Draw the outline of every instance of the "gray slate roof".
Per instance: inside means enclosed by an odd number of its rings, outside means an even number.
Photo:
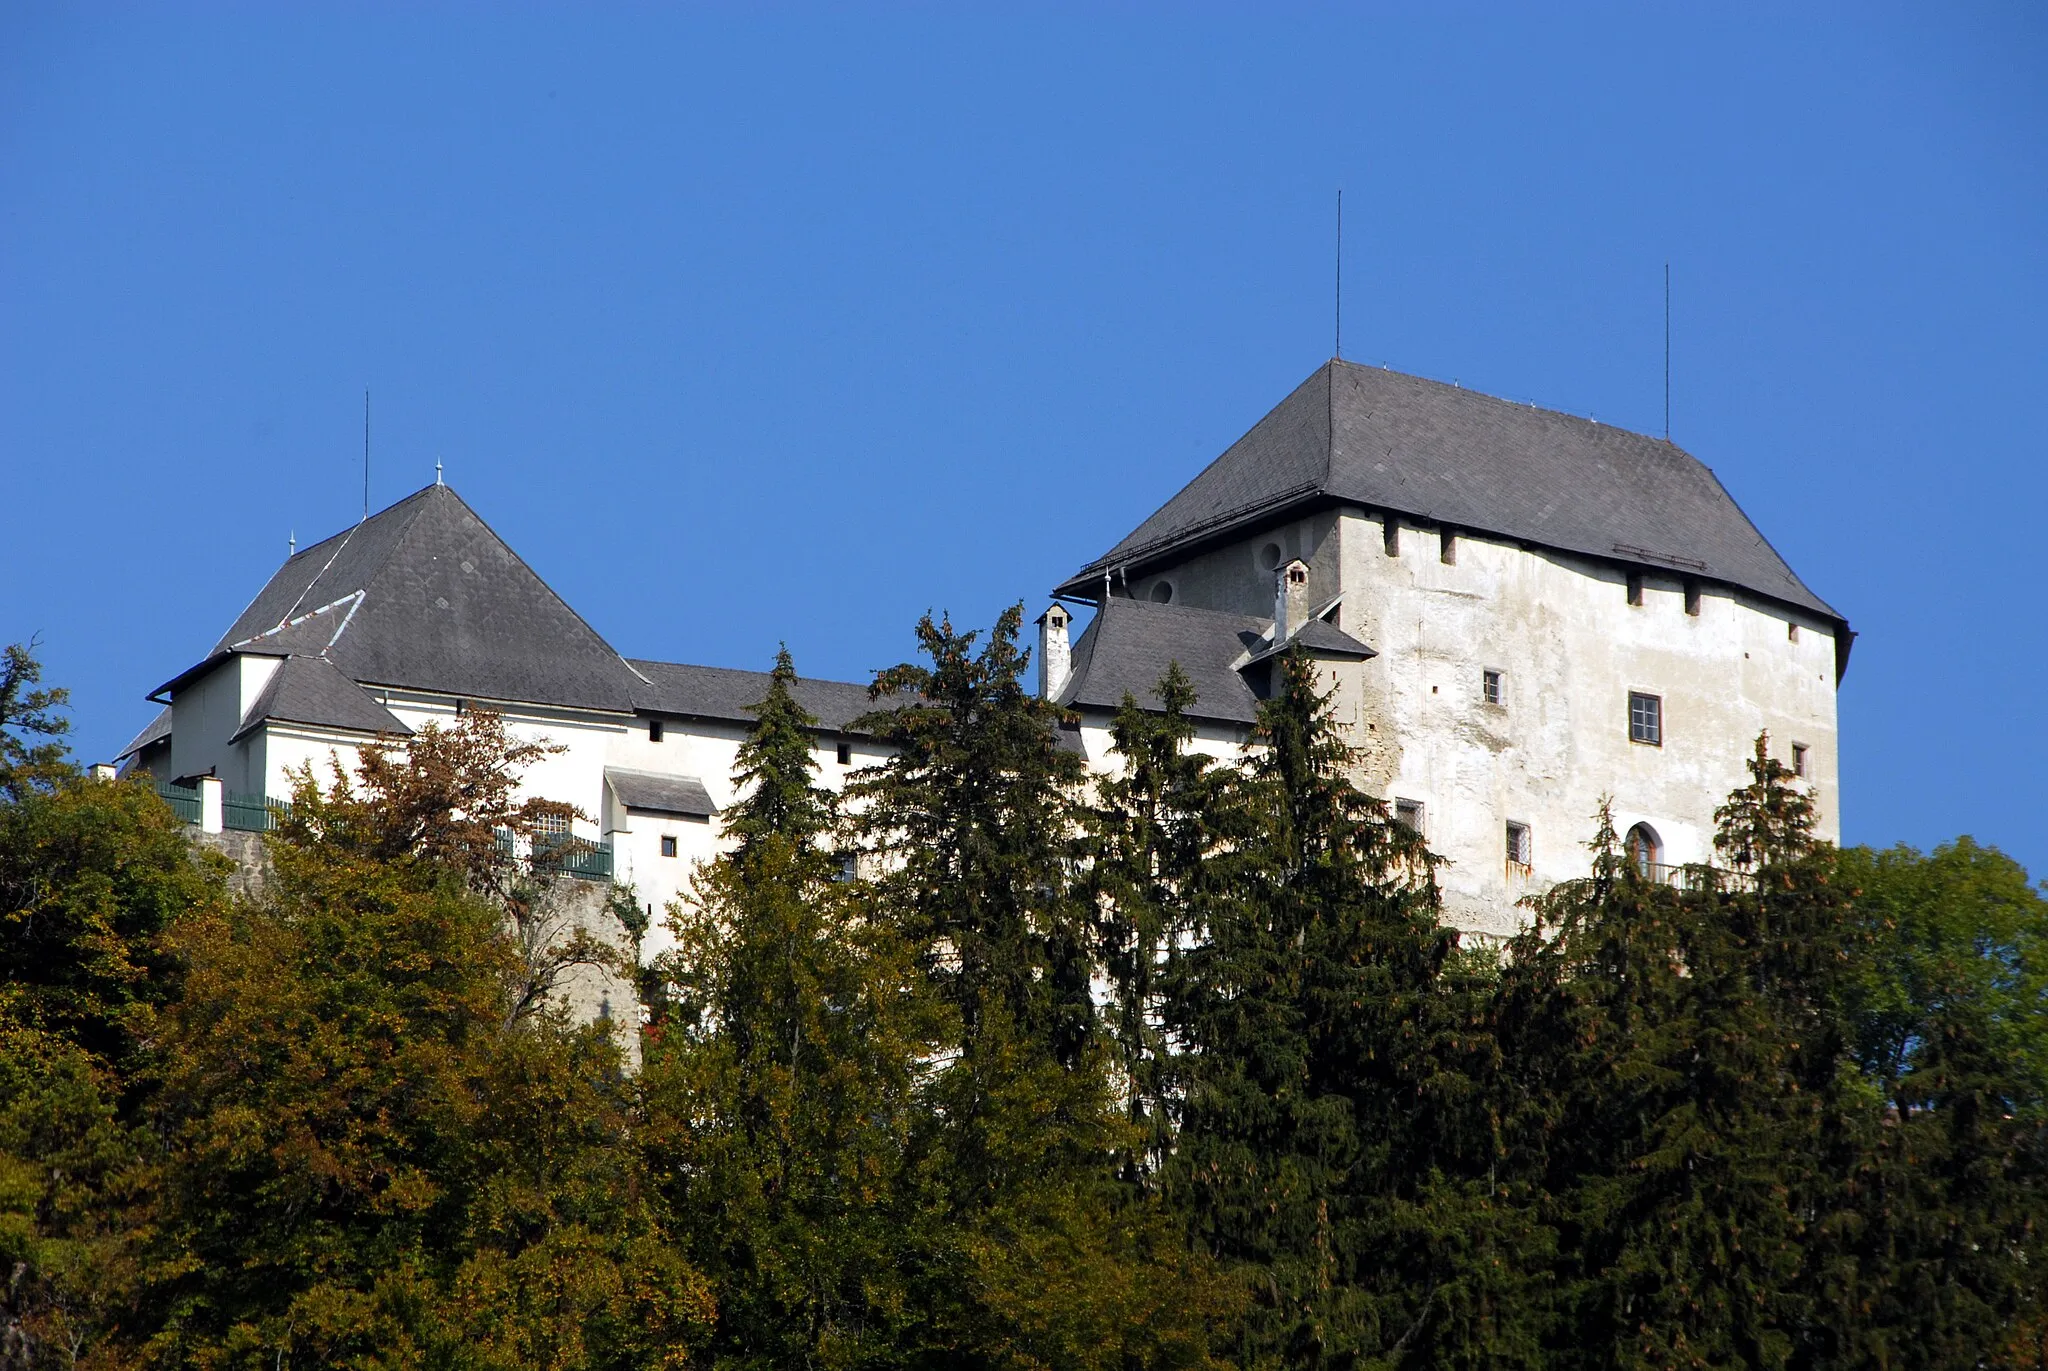
[[[252,704],[230,741],[236,741],[268,722],[290,722],[371,734],[410,735],[413,731],[325,658],[293,655],[283,660]]]
[[[756,719],[750,708],[767,698],[771,678],[768,672],[668,663],[635,659],[631,665],[646,679],[635,691],[636,704],[643,713],[726,721],[749,725]],[[819,730],[849,733],[851,721],[881,706],[871,702],[865,685],[812,678],[799,678],[792,691],[798,703],[818,720]]]
[[[683,777],[616,768],[606,768],[604,776],[620,803],[631,809],[697,818],[708,818],[717,814],[718,810],[701,781],[691,777]]]
[[[150,723],[117,754],[114,760],[121,761],[139,752],[152,743],[172,735],[173,711],[170,706],[164,706]]]
[[[408,687],[486,700],[515,701],[630,712],[642,683],[621,657],[536,575],[449,487],[438,485],[421,490],[349,530],[290,557],[218,643],[209,663],[228,651],[323,657],[353,681]]]
[[[1261,698],[1239,665],[1264,653],[1271,619],[1112,596],[1072,646],[1071,675],[1057,702],[1070,709],[1119,709],[1126,692],[1147,708],[1157,706],[1155,687],[1171,663],[1178,660],[1198,698],[1189,713],[1200,718],[1243,724],[1254,723]],[[1315,655],[1358,658],[1375,655],[1373,649],[1331,625],[1316,619],[1303,628],[1296,640]]]
[[[1125,567],[1133,574],[1231,530],[1307,506],[1347,503],[1605,560],[1690,573],[1841,621],[1841,615],[1806,587],[1745,516],[1709,468],[1667,441],[1399,373],[1334,360],[1322,367],[1131,534],[1068,581],[1060,593],[1094,599],[1104,570]]]

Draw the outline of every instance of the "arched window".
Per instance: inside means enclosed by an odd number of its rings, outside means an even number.
[[[1663,848],[1660,837],[1652,827],[1644,823],[1638,823],[1630,828],[1625,839],[1625,850],[1629,860],[1644,877],[1653,877],[1656,873],[1655,868],[1662,864]]]

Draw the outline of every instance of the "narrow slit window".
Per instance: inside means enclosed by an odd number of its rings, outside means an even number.
[[[1457,561],[1457,538],[1455,531],[1447,528],[1440,533],[1440,560],[1443,564],[1455,565]]]
[[[1503,673],[1496,669],[1485,669],[1482,673],[1482,694],[1483,702],[1489,705],[1499,706],[1504,703]]]
[[[1629,695],[1629,735],[1631,741],[1653,746],[1662,746],[1661,696],[1632,691]]]
[[[1644,592],[1642,575],[1638,572],[1628,572],[1626,576],[1627,603],[1631,606],[1640,607],[1644,604]]]
[[[1690,616],[1697,617],[1701,611],[1701,592],[1699,583],[1688,581],[1685,586],[1684,598],[1685,613]]]
[[[1798,623],[1788,623],[1787,628],[1787,635],[1788,641],[1794,642],[1798,642],[1800,638],[1800,631]]]
[[[1389,557],[1398,557],[1400,553],[1400,541],[1399,522],[1393,515],[1389,514],[1383,517],[1383,541],[1385,554]]]
[[[648,736],[650,741],[658,743],[664,740],[664,726],[663,721],[656,719],[651,719],[648,725]]]
[[[1805,744],[1794,742],[1791,749],[1793,773],[1799,777],[1806,777],[1809,773],[1809,746]]]
[[[843,766],[850,765],[853,759],[852,748],[850,743],[842,741],[837,744],[836,757],[838,764]]]

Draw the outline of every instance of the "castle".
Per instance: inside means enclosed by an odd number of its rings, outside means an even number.
[[[1836,691],[1853,638],[1844,619],[1791,571],[1703,464],[1669,442],[1408,375],[1330,361],[1119,543],[1061,584],[1038,622],[1040,689],[1067,710],[1060,742],[1110,767],[1109,724],[1127,692],[1142,704],[1174,660],[1193,681],[1198,748],[1236,757],[1284,648],[1313,657],[1357,757],[1357,779],[1448,860],[1440,873],[1448,919],[1477,934],[1511,932],[1522,896],[1586,871],[1595,810],[1607,801],[1636,861],[1656,873],[1712,858],[1713,810],[1738,783],[1757,732],[1815,792],[1826,838],[1837,836]],[[364,743],[490,705],[516,734],[561,747],[526,776],[528,789],[584,811],[573,874],[630,884],[653,913],[686,889],[694,866],[720,851],[734,757],[768,684],[764,673],[624,657],[594,631],[449,488],[438,483],[289,558],[208,653],[150,693],[164,708],[120,759],[158,782],[202,829],[259,828],[297,766],[350,760]],[[865,684],[803,679],[796,695],[814,716],[820,782],[833,787],[883,753],[854,723],[870,707]],[[1092,622],[1072,637],[1070,603],[1093,605]],[[643,954],[666,946],[658,917]]]

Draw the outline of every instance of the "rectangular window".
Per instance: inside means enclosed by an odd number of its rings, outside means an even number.
[[[1482,673],[1482,695],[1484,703],[1497,706],[1504,704],[1503,673],[1496,669],[1484,669]]]
[[[851,743],[841,741],[837,746],[836,756],[839,766],[851,765],[853,758]]]
[[[1809,748],[1806,744],[1794,742],[1792,746],[1792,770],[1796,776],[1805,777],[1809,774]]]
[[[1521,868],[1524,875],[1532,862],[1531,851],[1530,828],[1526,824],[1510,821],[1505,824],[1506,859],[1511,866]]]
[[[1627,572],[1626,578],[1627,603],[1631,606],[1640,607],[1644,604],[1643,581],[1641,573],[1637,572]]]
[[[664,734],[664,726],[662,721],[658,719],[650,719],[648,726],[648,735],[651,742],[662,742]]]
[[[1446,528],[1440,533],[1440,561],[1444,564],[1455,565],[1457,560],[1457,544],[1456,535],[1453,530]]]
[[[665,835],[660,838],[660,855],[665,858],[675,858],[678,854],[678,842],[676,837]]]
[[[1701,591],[1697,582],[1689,581],[1685,583],[1684,596],[1685,613],[1696,618],[1700,613],[1701,607]]]
[[[1629,695],[1629,735],[1632,742],[1662,746],[1661,696],[1631,691]]]
[[[1414,800],[1397,798],[1395,804],[1395,820],[1417,834],[1424,833],[1424,807],[1422,803]]]
[[[1795,642],[1799,641],[1800,635],[1800,631],[1799,626],[1795,623],[1788,623],[1787,628],[1787,635],[1788,641]]]
[[[1399,521],[1390,513],[1383,516],[1383,542],[1385,553],[1388,557],[1398,557],[1400,553]]]

